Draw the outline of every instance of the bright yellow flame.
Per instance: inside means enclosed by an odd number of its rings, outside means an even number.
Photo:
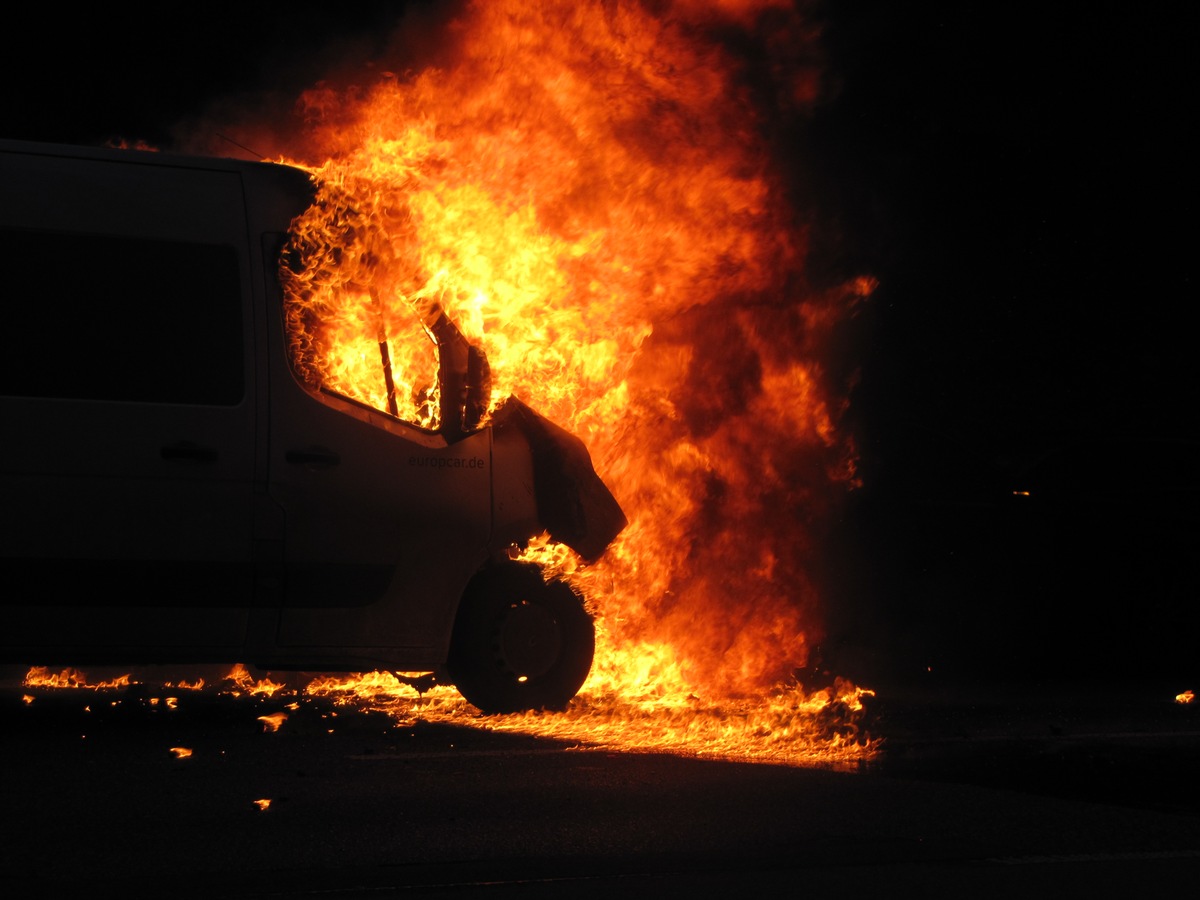
[[[618,718],[676,720],[675,731],[724,745],[755,704],[765,704],[753,734],[822,733],[828,709],[853,718],[852,688],[806,690],[792,680],[820,634],[818,569],[822,525],[857,479],[853,438],[842,425],[852,373],[834,365],[844,324],[876,286],[866,275],[818,288],[806,279],[807,215],[795,207],[791,157],[772,144],[776,116],[808,110],[816,96],[815,31],[789,5],[776,3],[586,4],[500,0],[469,3],[445,42],[444,63],[402,78],[390,73],[346,88],[327,81],[303,96],[304,130],[281,160],[311,171],[322,185],[317,204],[297,222],[284,276],[294,363],[306,380],[387,410],[380,344],[389,347],[399,416],[426,428],[437,426],[436,351],[424,328],[433,310],[443,310],[490,359],[492,409],[512,393],[583,439],[630,522],[602,561],[584,568],[569,550],[541,542],[527,553],[583,591],[600,627],[595,668],[577,706]],[[754,86],[768,68],[778,80],[767,108]],[[756,47],[769,65],[735,52],[734,46]]]
[[[493,406],[512,393],[583,438],[632,521],[604,562],[572,578],[608,620],[616,648],[644,641],[672,647],[692,683],[722,693],[762,689],[806,661],[817,596],[807,569],[816,556],[807,528],[854,479],[852,442],[837,427],[845,404],[822,360],[822,342],[875,286],[869,277],[817,292],[803,283],[804,231],[787,202],[786,178],[760,137],[769,130],[747,89],[744,61],[704,35],[704,24],[753,22],[752,14],[694,4],[656,16],[642,5],[472,3],[454,33],[454,65],[338,91],[328,85],[305,94],[307,157],[285,159],[318,174],[324,186],[318,203],[295,226],[302,269],[285,271],[296,363],[308,379],[386,409],[377,343],[386,338],[400,391],[400,417],[435,425],[435,357],[423,325],[433,308],[443,309],[491,360]],[[799,41],[812,40],[803,24],[782,16],[772,21]],[[802,98],[813,73],[801,67],[789,83]]]

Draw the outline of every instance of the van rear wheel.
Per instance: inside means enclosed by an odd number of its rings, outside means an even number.
[[[453,632],[447,669],[456,687],[467,700],[485,713],[505,713],[539,709],[564,709],[582,685],[592,666],[595,642],[594,624],[579,595],[564,581],[545,581],[538,566],[513,563],[487,567],[474,577],[464,593]]]

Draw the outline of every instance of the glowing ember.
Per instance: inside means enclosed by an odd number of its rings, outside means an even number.
[[[170,688],[172,687],[184,690],[200,691],[204,688],[205,682],[203,678],[199,678],[195,681],[190,681],[182,679],[177,682],[164,684],[164,686]]]
[[[262,722],[266,732],[274,732],[278,731],[282,724],[287,718],[287,714],[279,712],[258,717],[258,721]]]
[[[262,811],[267,811],[271,804],[271,799],[267,798],[260,798],[252,801],[256,807]]]
[[[1182,704],[1190,704],[1194,699],[1194,692],[1191,690],[1187,690],[1175,696],[1176,702]]]
[[[840,424],[848,382],[831,364],[839,328],[874,287],[868,277],[817,290],[805,278],[804,216],[790,204],[794,178],[772,138],[778,117],[800,114],[816,99],[815,34],[786,3],[754,3],[588,4],[473,3],[447,33],[437,64],[406,78],[374,70],[370,83],[323,84],[303,96],[304,128],[282,161],[308,169],[324,184],[318,203],[299,223],[285,278],[295,363],[305,378],[427,427],[437,426],[436,348],[427,335],[429,322],[443,311],[486,353],[492,370],[491,410],[511,393],[582,438],[631,522],[602,562],[586,568],[565,548],[539,544],[526,554],[569,579],[585,594],[598,619],[598,658],[574,711],[565,718],[523,717],[520,726],[605,738],[633,724],[651,728],[642,742],[714,746],[796,739],[828,742],[825,710],[852,720],[863,691],[849,684],[807,691],[793,679],[820,637],[817,534],[845,491],[856,484],[854,444]],[[390,396],[380,366],[380,345],[387,345],[396,393]]]

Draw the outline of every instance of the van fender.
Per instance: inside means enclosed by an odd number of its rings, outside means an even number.
[[[516,397],[509,397],[494,414],[492,421],[497,440],[501,440],[514,431],[528,444],[532,462],[533,490],[539,522],[552,539],[573,548],[588,564],[597,561],[629,522],[618,502],[595,471],[588,451],[582,440],[534,411]]]

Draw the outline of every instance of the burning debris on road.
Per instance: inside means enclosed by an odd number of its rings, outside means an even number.
[[[405,673],[331,674],[289,674],[286,686],[269,673],[254,673],[239,664],[223,674],[189,680],[163,679],[172,669],[145,669],[91,682],[86,672],[74,669],[55,674],[43,669],[29,670],[23,683],[25,706],[40,709],[51,696],[59,710],[69,695],[84,692],[85,712],[99,711],[102,718],[141,716],[181,718],[194,724],[195,709],[216,706],[258,722],[260,734],[291,733],[333,735],[336,720],[389,721],[396,729],[423,723],[529,735],[567,743],[575,748],[675,754],[683,756],[803,766],[854,768],[875,759],[881,746],[869,705],[874,693],[839,678],[829,687],[805,693],[796,690],[740,701],[675,695],[665,691],[636,695],[583,691],[566,711],[483,716],[452,687],[434,685]],[[178,760],[193,756],[193,747],[173,746],[170,751]]]

